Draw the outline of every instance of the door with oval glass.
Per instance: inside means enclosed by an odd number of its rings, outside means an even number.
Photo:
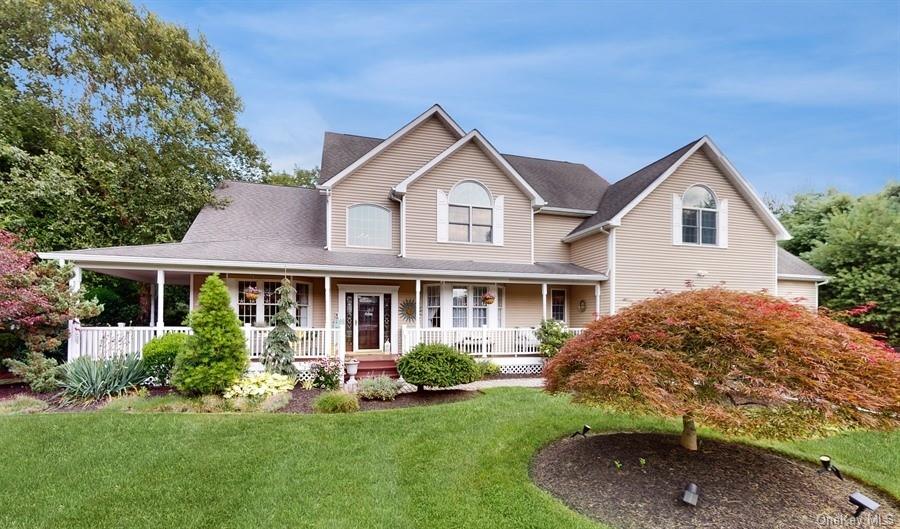
[[[357,339],[356,350],[379,350],[381,347],[381,320],[380,315],[381,295],[366,295],[360,294],[356,296],[357,305],[356,309],[357,319]]]

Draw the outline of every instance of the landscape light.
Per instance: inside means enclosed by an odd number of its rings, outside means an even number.
[[[818,473],[826,473],[830,472],[843,481],[844,479],[841,473],[837,467],[833,465],[832,461],[830,457],[826,455],[822,455],[819,459],[822,468],[818,470]]]
[[[585,424],[582,429],[581,431],[577,431],[573,433],[569,438],[573,438],[579,435],[586,437],[586,434],[590,432],[591,429],[589,425]]]
[[[699,498],[698,487],[695,483],[689,483],[687,487],[684,491],[681,499],[685,503],[696,507]]]
[[[858,518],[860,514],[861,514],[866,510],[876,511],[881,505],[858,491],[849,496],[849,502],[857,507],[857,509],[853,516]]]

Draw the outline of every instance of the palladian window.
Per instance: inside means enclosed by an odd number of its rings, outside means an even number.
[[[347,246],[377,248],[391,248],[391,212],[386,208],[372,204],[358,204],[348,208],[347,217]]]
[[[710,190],[702,186],[693,186],[686,191],[682,198],[682,242],[688,244],[717,245],[717,218],[718,210],[716,200]]]
[[[464,181],[454,187],[449,196],[449,241],[459,242],[493,243],[493,215],[492,200],[489,192],[481,184],[471,181]]]

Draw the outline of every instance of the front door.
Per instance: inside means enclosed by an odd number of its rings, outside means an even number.
[[[380,296],[374,295],[357,295],[357,350],[376,350],[381,348],[380,337],[381,322],[380,315]]]

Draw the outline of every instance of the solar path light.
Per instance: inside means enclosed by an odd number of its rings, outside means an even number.
[[[822,468],[818,470],[818,473],[826,473],[830,472],[843,481],[844,479],[841,473],[837,467],[833,465],[831,458],[826,455],[822,455],[819,459]]]
[[[849,496],[849,502],[858,508],[857,509],[853,516],[857,519],[865,510],[870,510],[874,513],[881,505],[858,491]]]
[[[683,502],[692,506],[696,506],[699,498],[698,486],[694,483],[689,483],[686,489],[684,490],[681,498]]]
[[[589,425],[585,424],[582,429],[581,431],[577,431],[573,433],[569,438],[573,438],[579,435],[583,436],[581,437],[586,437],[586,434],[590,432],[591,429]]]

